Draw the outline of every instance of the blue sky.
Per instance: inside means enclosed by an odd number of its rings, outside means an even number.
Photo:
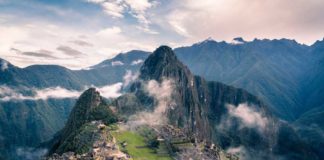
[[[125,52],[134,49],[138,49],[150,51],[162,44],[170,45],[172,47],[187,45],[198,42],[210,37],[218,41],[224,40],[229,42],[236,37],[242,37],[247,40],[267,38],[271,39],[280,38],[296,39],[300,43],[310,44],[324,37],[324,2],[320,0],[294,0],[294,4],[289,0],[206,0],[200,1],[192,0],[63,0],[0,0],[0,57],[5,59],[16,65],[23,67],[33,64],[57,64],[72,68],[81,68],[96,64],[105,59],[110,58],[121,52]]]

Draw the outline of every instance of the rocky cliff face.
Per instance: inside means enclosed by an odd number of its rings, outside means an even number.
[[[148,82],[153,80],[162,83],[167,79],[172,80],[174,84],[172,95],[172,104],[167,104],[168,107],[165,114],[168,118],[169,123],[175,126],[183,128],[196,137],[196,140],[200,141],[204,140],[219,144],[222,147],[229,150],[234,149],[241,149],[255,158],[263,158],[270,159],[280,155],[284,155],[289,152],[294,153],[286,158],[306,159],[313,156],[305,145],[301,142],[297,136],[292,141],[300,146],[300,148],[292,148],[289,146],[285,149],[278,149],[279,140],[284,141],[277,136],[295,135],[294,130],[285,129],[282,133],[281,123],[273,117],[271,111],[256,97],[246,91],[216,82],[209,82],[198,76],[194,76],[185,65],[178,60],[171,48],[165,46],[161,46],[150,55],[140,70],[139,80],[132,85],[131,92],[117,99],[113,104],[118,110],[122,114],[130,115],[143,110],[147,110],[152,111],[157,105],[156,98],[147,94],[147,89],[145,86]],[[163,90],[160,90],[161,94],[163,94]]]
[[[179,61],[173,52],[172,49],[166,46],[161,46],[152,53],[148,58],[140,70],[140,75],[138,80],[132,84],[129,92],[113,101],[110,105],[116,107],[117,112],[131,123],[135,114],[147,123],[165,123],[164,118],[166,118],[166,124],[181,128],[196,144],[203,142],[219,145],[229,153],[237,153],[242,159],[320,159],[313,152],[300,138],[291,126],[276,119],[266,105],[253,95],[241,89],[236,88],[217,82],[209,82],[198,76],[193,75],[188,68]],[[54,147],[52,147],[51,153],[64,153],[71,151],[78,153],[89,153],[91,147],[86,147],[95,143],[97,139],[89,138],[91,134],[85,129],[90,122],[96,120],[104,120],[107,124],[114,121],[114,115],[95,89],[89,89],[81,95],[70,115],[70,116],[65,128],[61,131],[55,139]]]

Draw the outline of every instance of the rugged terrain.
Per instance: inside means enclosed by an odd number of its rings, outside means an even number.
[[[188,152],[195,156],[207,156],[207,159],[235,158],[239,157],[243,159],[275,159],[279,158],[292,159],[319,159],[319,155],[299,137],[294,128],[276,118],[268,107],[256,97],[244,90],[236,88],[217,82],[209,82],[198,76],[194,76],[187,67],[178,60],[172,49],[166,46],[161,46],[148,57],[141,68],[139,77],[131,86],[129,92],[114,100],[109,104],[105,104],[94,89],[90,89],[81,95],[70,115],[69,119],[63,130],[59,132],[50,144],[53,144],[49,153],[59,153],[74,152],[80,154],[89,153],[91,147],[81,151],[78,145],[84,143],[73,143],[79,139],[87,138],[78,134],[85,132],[82,126],[94,120],[105,120],[106,125],[113,123],[112,119],[115,113],[124,124],[126,129],[132,131],[141,126],[147,126],[153,129],[156,136],[167,146],[171,146],[168,155],[174,157],[186,159],[184,153]],[[104,116],[93,118],[91,110],[97,109],[104,111]],[[91,146],[93,141],[85,140],[90,143],[85,146]],[[190,148],[177,147],[181,144]],[[226,155],[225,151],[232,154]]]
[[[291,122],[297,130],[301,137],[319,153],[324,153],[319,148],[322,144],[323,130],[320,115],[323,111],[323,84],[323,39],[309,46],[298,43],[294,40],[282,39],[278,40],[256,39],[249,42],[237,37],[236,43],[219,42],[209,39],[193,45],[174,49],[175,53],[180,61],[184,63],[193,73],[211,81],[216,81],[236,87],[242,88],[256,96],[270,112],[272,116]],[[99,64],[82,70],[71,70],[60,66],[50,65],[35,65],[24,68],[17,67],[4,60],[0,60],[0,88],[1,92],[0,111],[0,152],[2,157],[16,157],[19,150],[26,150],[50,139],[54,133],[63,128],[76,98],[59,98],[16,100],[5,101],[8,91],[28,96],[34,95],[35,90],[59,87],[70,90],[81,91],[92,85],[97,87],[121,82],[127,71],[138,72],[145,59],[151,54],[141,51],[132,51],[120,54],[112,59],[106,60]],[[210,86],[219,87],[220,92],[225,89],[218,83],[200,81]],[[194,77],[194,82],[200,83],[199,78]],[[135,94],[127,94],[136,100]],[[18,99],[21,95],[15,95]],[[206,91],[210,92],[211,88]]]

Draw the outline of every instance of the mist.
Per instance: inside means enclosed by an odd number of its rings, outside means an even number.
[[[234,105],[229,104],[226,106],[228,110],[228,114],[230,117],[234,117],[239,119],[241,123],[242,126],[240,127],[257,128],[263,130],[265,129],[268,123],[268,119],[264,116],[260,115],[262,114],[258,112],[253,109],[253,107],[249,106],[245,103],[241,103],[243,104],[239,104],[236,108]]]
[[[5,71],[8,67],[8,62],[4,60],[1,60],[0,58],[0,69],[1,71]]]
[[[0,101],[14,101],[33,100],[37,100],[58,99],[62,99],[69,98],[76,99],[81,95],[83,91],[89,88],[90,87],[86,87],[85,86],[83,90],[72,90],[61,87],[60,86],[41,89],[36,88],[18,87],[13,88],[5,85],[1,85],[0,88]],[[121,91],[123,84],[124,83],[119,82],[114,84],[98,87],[92,86],[96,88],[99,92],[100,90],[101,95],[106,98],[115,98],[121,95],[122,95]]]
[[[133,74],[131,70],[127,70],[124,76],[123,77],[123,86],[127,86],[132,82],[133,82],[138,78],[139,74],[139,72],[134,73]]]
[[[154,80],[151,80],[147,82],[144,82],[144,88],[148,95],[153,97],[156,101],[153,112],[146,111],[140,112],[130,117],[126,125],[131,128],[136,128],[137,126],[146,125],[153,127],[157,127],[168,123],[168,120],[166,114],[165,114],[167,110],[173,107],[174,103],[172,99],[172,95],[174,88],[175,85],[173,80],[169,79],[165,79],[160,83]]]

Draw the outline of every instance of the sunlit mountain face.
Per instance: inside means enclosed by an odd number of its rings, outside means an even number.
[[[134,159],[167,160],[172,159],[259,160],[264,159],[295,160],[324,159],[324,126],[323,122],[324,104],[324,18],[324,3],[316,0],[291,2],[287,0],[263,2],[251,0],[207,0],[203,1],[185,0],[181,1],[171,0],[159,1],[153,0],[30,0],[0,0],[0,160],[29,160],[46,159],[50,160],[73,159]]]

